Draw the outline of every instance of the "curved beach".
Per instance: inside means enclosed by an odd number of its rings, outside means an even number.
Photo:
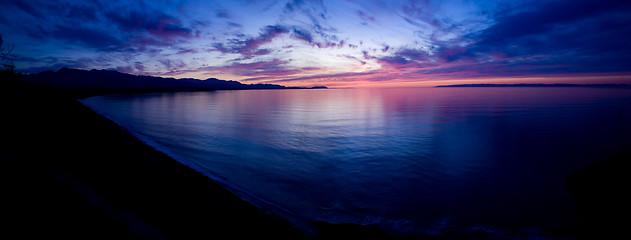
[[[8,236],[39,237],[134,237],[155,239],[164,238],[199,238],[217,236],[228,236],[232,238],[258,238],[265,237],[299,239],[307,237],[285,221],[267,214],[243,201],[204,176],[146,145],[123,130],[117,125],[80,104],[76,100],[30,89],[3,95],[2,104],[5,109],[2,120],[3,136],[8,140],[2,147],[4,195],[8,202],[4,204],[4,217],[9,223],[4,233]]]
[[[254,206],[239,198],[209,178],[145,144],[117,124],[78,102],[76,98],[45,87],[20,84],[5,88],[0,103],[4,111],[1,124],[3,136],[6,141],[1,145],[0,154],[2,161],[3,192],[6,202],[3,206],[3,218],[9,223],[3,227],[5,236],[38,237],[91,238],[95,237],[113,238],[170,239],[206,238],[255,239],[271,237],[275,239],[342,239],[350,237],[378,237],[389,238],[406,236],[392,236],[375,227],[346,224],[309,223],[309,231],[300,230],[287,221]]]

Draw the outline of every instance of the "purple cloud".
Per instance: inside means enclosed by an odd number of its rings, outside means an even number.
[[[18,1],[8,1],[7,4],[12,4],[16,6],[21,10],[35,17],[39,18],[43,18],[45,15],[41,10],[40,8],[37,8],[30,4],[30,2],[26,1],[16,0]]]
[[[442,61],[441,59],[437,59],[435,55],[434,57],[424,50],[407,48],[402,48],[395,51],[390,55],[379,57],[372,56],[366,51],[362,52],[365,59],[373,59],[377,61],[380,65],[385,66],[392,69],[399,69],[408,68],[413,69],[422,68],[430,66],[435,66],[437,61]],[[380,51],[383,52],[387,51],[390,48],[385,48]]]
[[[244,40],[233,39],[227,43],[215,43],[212,45],[215,50],[224,53],[229,53],[238,54],[247,57],[270,54],[272,51],[268,49],[261,49],[260,47],[265,44],[272,42],[275,38],[288,33],[292,38],[306,43],[312,46],[320,48],[341,47],[345,46],[345,41],[341,40],[338,42],[321,42],[315,41],[313,36],[310,31],[296,27],[290,27],[279,25],[270,25],[264,27],[258,36]]]
[[[313,78],[358,79],[378,81],[393,79],[436,77],[440,76],[457,78],[483,76],[492,77],[571,73],[602,74],[631,72],[631,48],[628,43],[631,36],[631,2],[615,0],[590,1],[586,0],[526,1],[513,1],[500,4],[478,1],[466,1],[462,4],[442,1],[370,2],[355,3],[340,1],[325,2],[316,0],[237,3],[228,1],[220,3],[167,1],[140,1],[118,2],[64,0],[52,2],[40,0],[26,1],[6,0],[0,10],[0,31],[9,43],[15,43],[15,53],[21,57],[14,60],[20,71],[52,70],[61,67],[117,69],[134,74],[170,74],[180,76],[222,73],[252,81],[294,79],[307,82],[311,73]],[[348,66],[349,71],[365,71],[365,74],[325,74]],[[341,64],[333,69],[322,67],[334,62]]]
[[[604,0],[606,1],[564,1],[546,2],[535,5],[532,9],[500,16],[496,19],[497,23],[484,31],[466,36],[476,43],[465,51],[449,56],[453,59],[469,58],[476,59],[485,58],[488,54],[503,53],[511,63],[517,61],[532,66],[542,66],[546,65],[559,66],[554,68],[541,68],[546,72],[551,70],[576,72],[585,71],[628,71],[631,64],[631,51],[628,46],[628,41],[631,37],[631,13],[631,3],[623,1]],[[534,55],[546,56],[536,61],[527,61]]]
[[[74,43],[79,43],[91,47],[102,50],[111,50],[118,46],[122,44],[123,42],[115,36],[99,30],[100,29],[92,29],[81,26],[70,27],[65,25],[60,25],[55,27],[50,33],[53,37],[57,39],[62,39]]]
[[[282,26],[266,26],[259,35],[259,36],[241,41],[242,40],[233,39],[232,41],[225,45],[221,43],[217,43],[213,44],[214,49],[223,53],[231,53],[240,54],[246,57],[269,54],[271,50],[265,49],[258,49],[262,45],[271,42],[275,38],[280,35],[289,32],[289,30]]]
[[[288,67],[287,65],[290,61],[276,59],[269,61],[265,61],[250,63],[235,63],[231,65],[211,69],[216,70],[228,71],[234,74],[242,76],[262,76],[266,77],[275,76],[284,76],[298,74],[306,69],[294,67]]]
[[[306,76],[296,77],[290,77],[269,81],[269,83],[280,83],[297,81],[314,80],[321,79],[329,81],[333,80],[333,81],[341,79],[345,81],[350,81],[355,80],[364,79],[368,76],[375,75],[377,72],[350,72],[348,73],[324,74],[318,74]]]
[[[148,33],[153,36],[167,41],[177,38],[187,38],[194,37],[194,31],[181,25],[181,21],[173,17],[167,15],[161,12],[137,10],[132,10],[128,12],[109,12],[104,15],[111,21],[123,32],[129,33],[133,35],[138,35],[144,33]],[[161,41],[156,41],[157,43]]]
[[[362,25],[366,25],[368,21],[373,23],[376,21],[375,17],[367,14],[360,10],[358,10],[357,13],[362,21]]]

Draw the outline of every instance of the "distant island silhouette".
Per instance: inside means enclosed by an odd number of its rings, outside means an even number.
[[[465,84],[445,85],[433,86],[436,87],[590,87],[611,88],[631,88],[631,85],[623,84],[531,84],[521,83],[519,84]]]
[[[163,92],[188,91],[231,90],[256,89],[310,89],[302,87],[288,87],[280,85],[270,84],[244,84],[236,81],[222,80],[214,78],[210,78],[203,80],[188,78],[179,79],[148,76],[140,76],[107,70],[83,70],[66,68],[62,68],[56,72],[52,71],[45,71],[40,73],[22,76],[22,81],[45,85],[52,88],[68,92],[77,95],[86,96],[117,93]],[[328,88],[324,86],[316,86],[310,88]]]

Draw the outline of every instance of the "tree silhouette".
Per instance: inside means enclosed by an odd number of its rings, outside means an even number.
[[[13,63],[10,58],[10,57],[14,57],[16,56],[12,53],[13,51],[13,46],[5,46],[4,43],[3,37],[4,36],[0,35],[0,62],[2,67],[1,71],[8,71],[13,72],[15,68],[14,64]]]
[[[4,38],[0,33],[0,80],[5,84],[15,84],[21,80],[21,74],[15,72],[15,66],[12,60],[12,58],[17,56],[13,52],[13,46],[8,46],[4,42]]]

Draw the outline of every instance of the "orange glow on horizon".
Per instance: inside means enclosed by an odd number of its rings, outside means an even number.
[[[309,75],[312,74],[317,74],[317,70],[298,74],[295,73],[283,76],[281,74],[277,78],[265,77],[259,80],[247,80],[248,76],[239,76],[231,74],[226,74],[214,73],[212,77],[224,80],[231,80],[238,81],[245,84],[276,84],[291,87],[302,87],[325,86],[332,88],[385,88],[408,87],[432,87],[442,85],[467,84],[631,84],[631,73],[627,72],[609,73],[604,73],[600,75],[575,73],[577,74],[552,74],[544,76],[540,75],[536,76],[510,77],[462,77],[455,74],[427,75],[411,73],[403,73],[396,69],[383,69],[365,73],[359,72],[353,72],[327,75],[327,73],[319,75]],[[205,73],[193,71],[177,76],[163,76],[165,77],[188,78],[205,79],[210,78],[209,73]]]
[[[631,84],[631,74],[623,75],[595,76],[575,76],[523,77],[497,77],[475,78],[448,79],[428,80],[402,80],[380,81],[360,80],[356,79],[349,81],[345,81],[344,79],[332,80],[321,79],[317,80],[303,80],[287,82],[272,82],[270,83],[294,87],[326,86],[330,88],[385,88],[408,87],[432,87],[442,85],[467,84]]]

